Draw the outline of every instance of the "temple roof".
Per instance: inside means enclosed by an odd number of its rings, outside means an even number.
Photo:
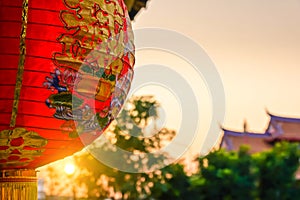
[[[265,133],[260,133],[244,132],[230,131],[232,130],[223,129],[224,133],[220,147],[229,150],[238,151],[241,145],[246,145],[250,147],[251,147],[249,151],[250,153],[254,153],[262,151],[267,150],[273,146],[269,143],[270,135],[271,134]],[[255,148],[252,147],[256,146],[255,147]]]
[[[263,132],[249,132],[245,129],[243,132],[231,130],[223,128],[224,133],[221,144],[220,143],[220,148],[224,148],[228,150],[238,150],[241,145],[245,145],[250,146],[250,153],[254,153],[266,150],[272,147],[274,143],[279,141],[300,142],[300,118],[295,118],[279,116],[274,115],[267,112],[270,117],[268,128]],[[246,127],[246,125],[243,126]]]
[[[267,111],[267,114],[270,116],[271,120],[276,120],[284,122],[289,122],[300,123],[300,118],[290,117],[279,116],[272,114],[271,113]]]
[[[296,118],[277,116],[273,115],[269,113],[270,119],[268,127],[266,131],[266,133],[269,133],[272,137],[272,138],[277,140],[296,141],[300,142],[300,118]]]

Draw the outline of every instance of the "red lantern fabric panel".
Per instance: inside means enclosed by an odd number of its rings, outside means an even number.
[[[133,36],[125,5],[122,0],[55,0],[51,1],[41,0],[37,1],[31,0],[0,0],[0,157],[0,169],[17,168],[35,168],[72,154],[91,142],[101,135],[120,110],[128,92],[133,75],[134,55]],[[26,54],[22,53],[22,44],[21,29],[27,33],[24,38]],[[16,82],[22,80],[20,87],[16,86]]]

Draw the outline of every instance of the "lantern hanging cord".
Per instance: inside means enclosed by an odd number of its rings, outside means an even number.
[[[25,60],[26,50],[26,46],[25,42],[27,25],[28,17],[28,1],[30,0],[23,0],[22,11],[22,22],[20,38],[20,42],[19,51],[20,55],[18,64],[18,68],[16,80],[16,84],[14,94],[14,98],[12,112],[10,124],[10,127],[15,127],[19,101],[22,84],[24,69]]]

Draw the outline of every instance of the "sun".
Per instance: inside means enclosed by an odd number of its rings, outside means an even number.
[[[65,173],[68,175],[74,174],[75,170],[75,165],[71,163],[67,163],[64,168]]]

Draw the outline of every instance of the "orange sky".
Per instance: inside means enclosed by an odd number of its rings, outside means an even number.
[[[268,122],[268,118],[264,108],[275,114],[300,117],[300,10],[300,0],[189,0],[187,4],[177,0],[150,0],[147,9],[140,12],[133,24],[133,28],[156,27],[174,30],[186,35],[194,40],[204,49],[215,64],[223,81],[226,98],[226,110],[224,126],[235,129],[242,129],[244,119],[247,119],[250,130],[263,131]],[[137,57],[137,65],[144,62],[142,57]],[[165,59],[160,62],[167,62]]]

